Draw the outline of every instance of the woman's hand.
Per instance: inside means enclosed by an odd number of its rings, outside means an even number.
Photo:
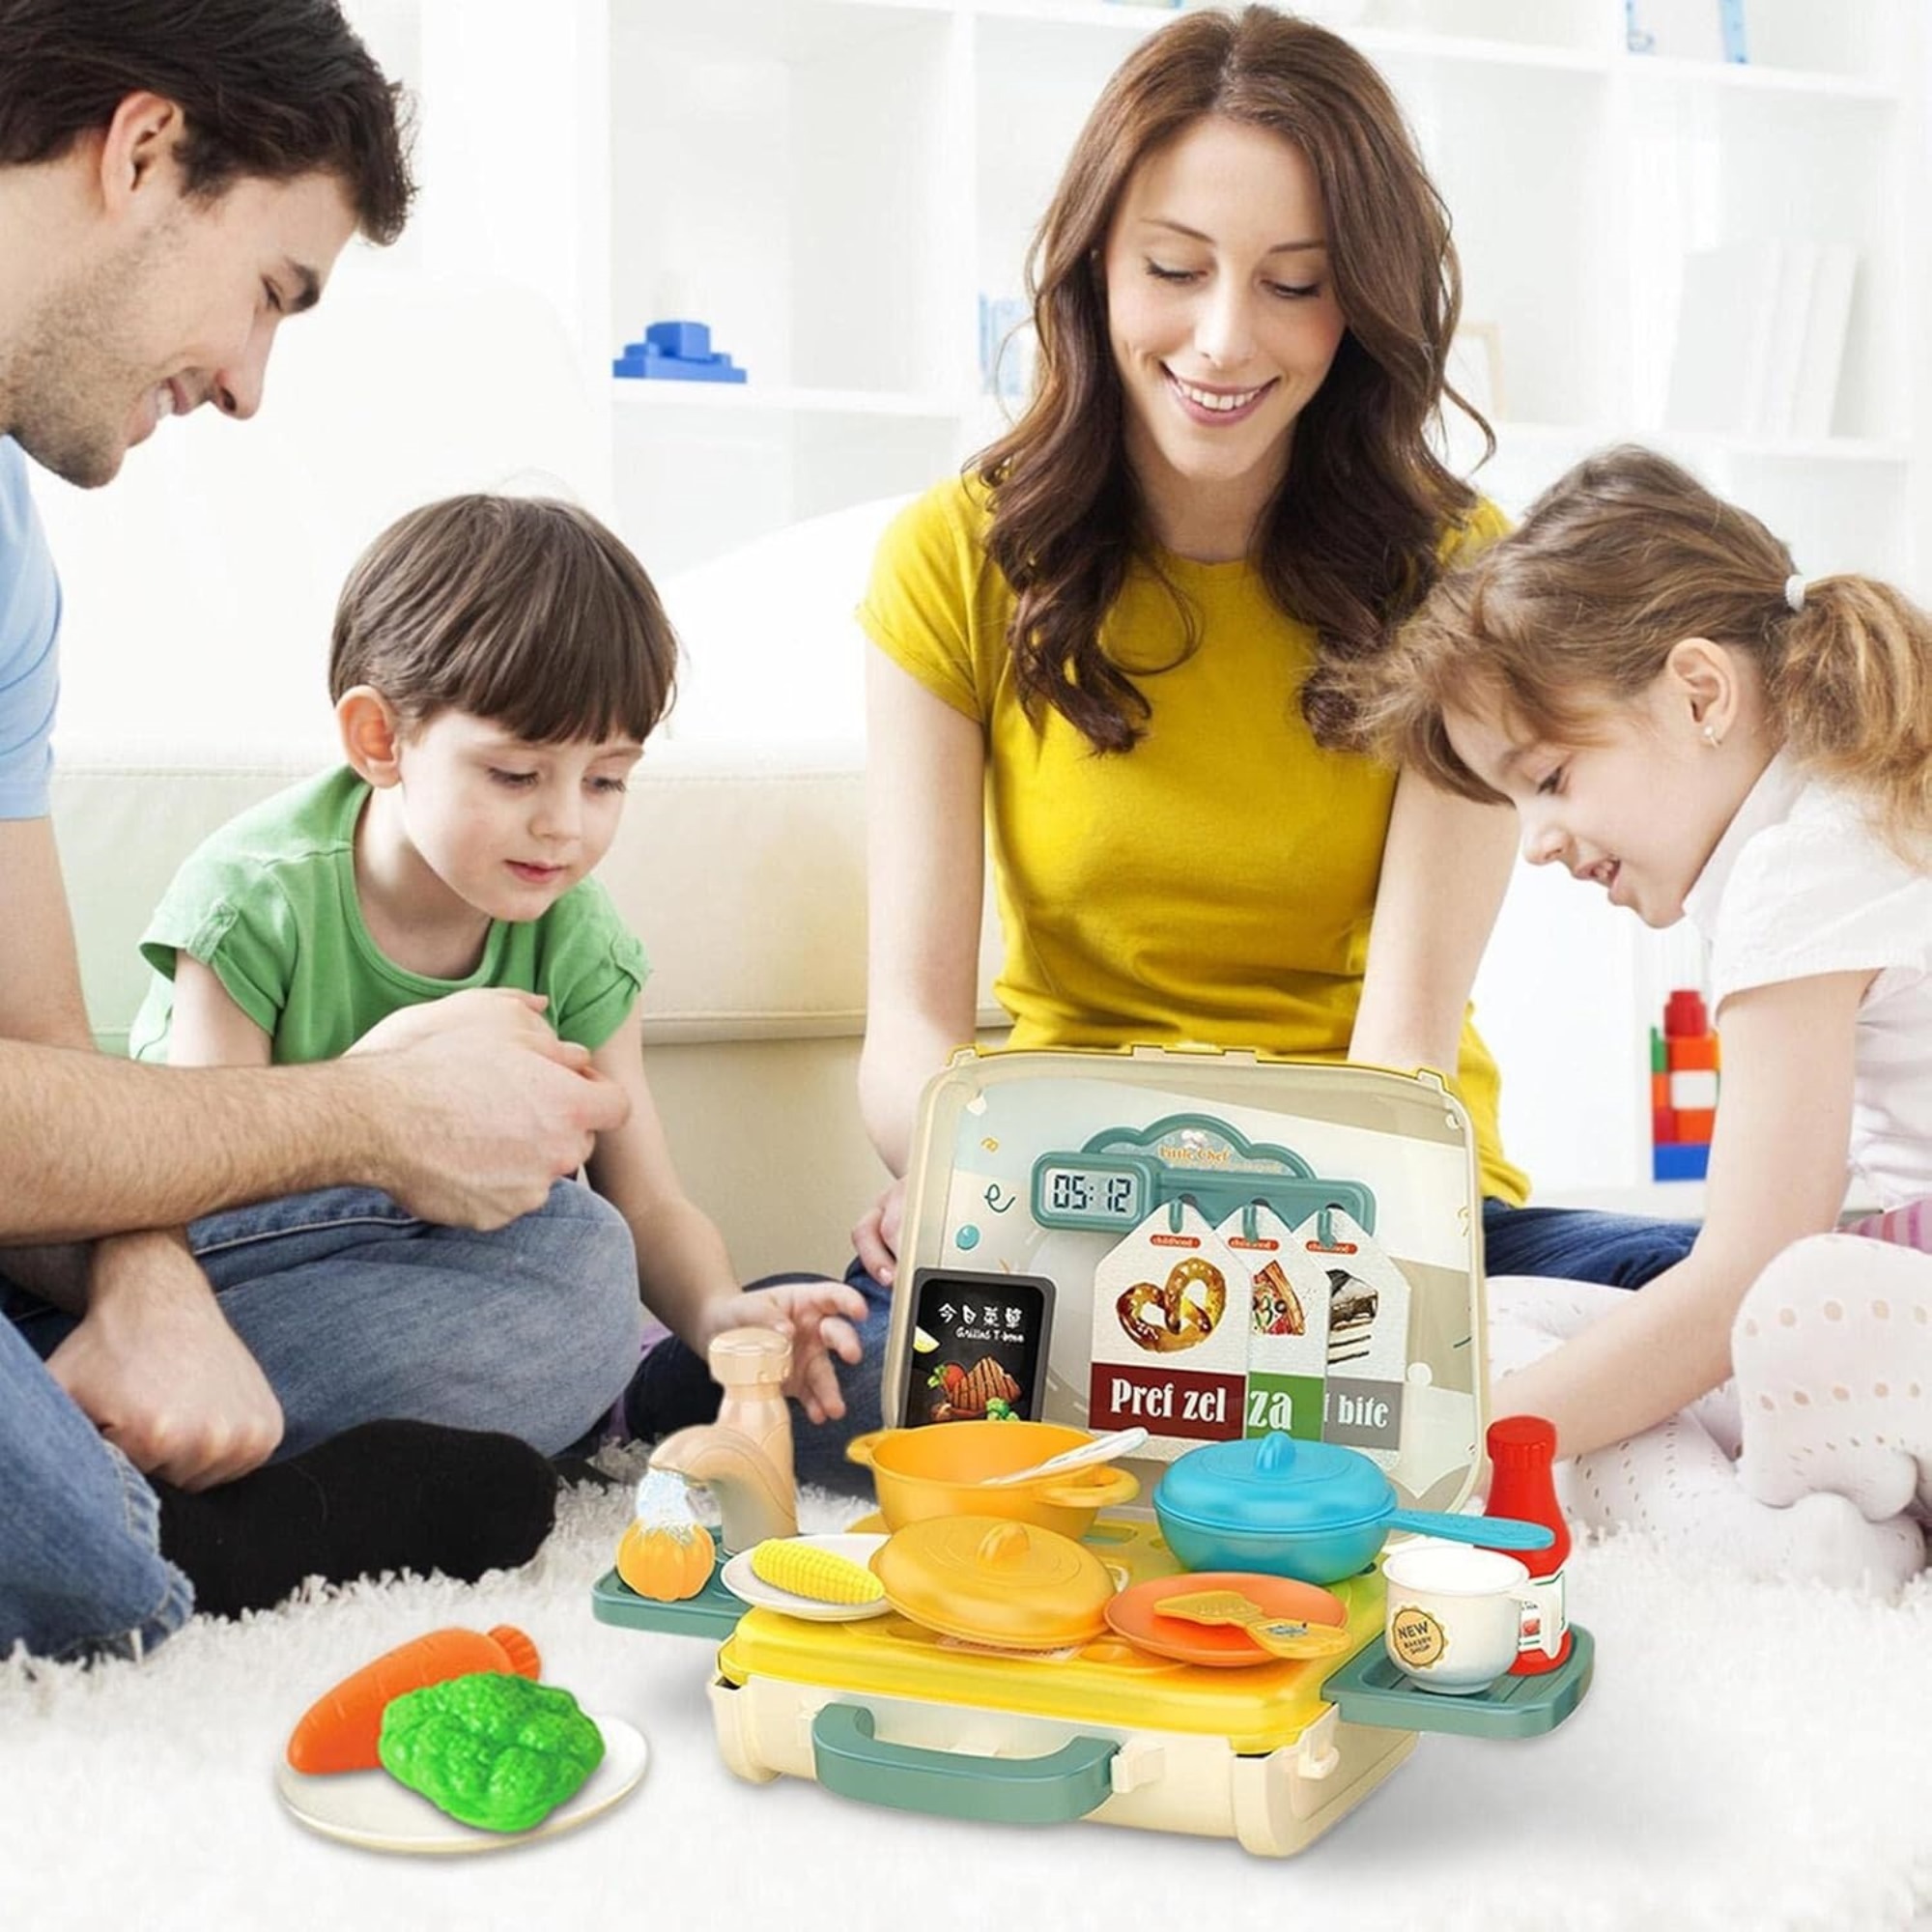
[[[904,1202],[904,1179],[895,1179],[862,1216],[851,1231],[855,1254],[868,1274],[882,1286],[890,1287],[895,1281]]]
[[[868,1309],[865,1297],[856,1289],[828,1279],[779,1284],[720,1298],[708,1304],[698,1353],[705,1354],[714,1336],[734,1326],[768,1325],[789,1336],[792,1355],[783,1393],[797,1400],[813,1425],[843,1417],[846,1408],[832,1357],[856,1365],[864,1355],[855,1324],[864,1321]]]

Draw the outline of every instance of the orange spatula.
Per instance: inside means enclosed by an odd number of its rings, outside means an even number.
[[[1153,1605],[1156,1613],[1205,1625],[1235,1625],[1243,1628],[1252,1640],[1274,1656],[1293,1659],[1314,1659],[1341,1655],[1354,1646],[1346,1628],[1273,1617],[1249,1597],[1233,1590],[1208,1590],[1161,1599]]]

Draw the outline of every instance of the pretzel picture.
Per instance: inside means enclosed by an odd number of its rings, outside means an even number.
[[[1146,1281],[1134,1284],[1117,1298],[1116,1309],[1120,1324],[1128,1337],[1142,1350],[1169,1352],[1190,1348],[1206,1340],[1219,1323],[1226,1310],[1226,1281],[1220,1269],[1205,1260],[1191,1257],[1175,1264],[1162,1288]]]

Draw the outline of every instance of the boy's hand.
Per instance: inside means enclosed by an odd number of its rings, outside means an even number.
[[[359,1042],[353,1063],[380,1084],[372,1096],[377,1140],[370,1180],[424,1220],[490,1230],[542,1208],[555,1179],[576,1173],[588,1157],[598,1134],[622,1124],[631,1106],[620,1087],[590,1070],[585,1048],[558,1040],[542,1015],[542,996],[474,988],[419,1009],[414,1039],[384,1050],[411,1031],[386,1020]]]
[[[184,1489],[200,1490],[233,1480],[265,1463],[281,1441],[285,1422],[277,1398],[258,1363],[226,1320],[199,1265],[179,1241],[158,1234],[102,1241],[98,1248],[87,1315],[47,1358],[48,1371],[98,1427],[141,1470]]]
[[[868,1307],[863,1294],[841,1282],[814,1280],[781,1284],[722,1298],[706,1306],[706,1329],[697,1351],[702,1354],[715,1334],[728,1328],[758,1323],[787,1332],[791,1341],[791,1365],[783,1393],[797,1400],[813,1425],[843,1417],[846,1408],[832,1357],[836,1354],[849,1364],[858,1364],[864,1352],[854,1324],[864,1321]]]

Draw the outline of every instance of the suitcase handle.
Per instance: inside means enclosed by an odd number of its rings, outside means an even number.
[[[1119,1747],[1117,1740],[1078,1736],[1051,1754],[1026,1759],[980,1756],[882,1742],[876,1738],[873,1713],[862,1706],[832,1702],[815,1714],[811,1731],[816,1777],[823,1786],[845,1797],[879,1805],[980,1821],[1021,1824],[1065,1823],[1087,1815],[1112,1794],[1111,1762]]]

